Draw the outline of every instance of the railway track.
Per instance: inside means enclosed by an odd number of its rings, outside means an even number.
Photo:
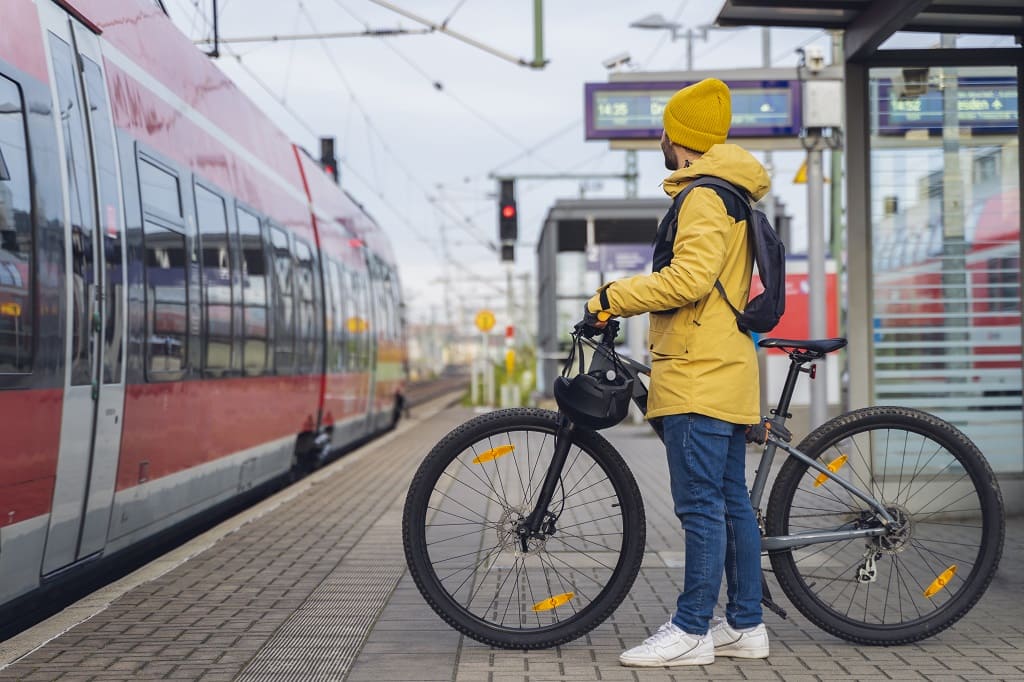
[[[412,407],[422,404],[447,393],[469,388],[470,378],[468,373],[440,377],[434,379],[407,384],[406,389],[407,406]]]

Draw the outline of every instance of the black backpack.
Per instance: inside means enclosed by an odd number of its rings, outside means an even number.
[[[753,247],[756,266],[764,291],[749,301],[741,312],[729,300],[720,281],[716,279],[715,286],[735,315],[739,329],[744,332],[751,331],[762,333],[771,331],[778,323],[785,310],[785,246],[764,213],[753,208],[748,194],[726,180],[712,176],[701,176],[693,181],[675,197],[672,205],[659,230],[654,260],[654,271],[660,270],[671,262],[673,245],[677,229],[678,211],[689,192],[699,186],[709,186],[719,194],[734,220],[746,219]],[[729,211],[730,204],[738,203],[742,208],[739,212]],[[728,201],[734,196],[739,202]]]

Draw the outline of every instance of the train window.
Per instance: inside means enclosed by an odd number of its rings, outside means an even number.
[[[242,257],[241,270],[241,297],[243,309],[243,366],[246,374],[253,375],[263,374],[267,369],[268,332],[267,317],[267,270],[259,219],[248,211],[238,208],[236,216]]]
[[[333,293],[333,327],[332,332],[334,353],[332,362],[329,366],[336,372],[344,371],[346,358],[345,345],[346,316],[347,312],[346,298],[347,294],[345,284],[343,267],[335,261],[331,261],[329,271],[331,275],[331,289]]]
[[[293,273],[293,261],[287,233],[277,227],[270,227],[269,232],[271,240],[272,258],[274,273],[274,327],[275,331],[274,350],[275,367],[278,374],[292,373],[295,363],[295,335],[294,300],[292,283]]]
[[[157,166],[144,158],[140,158],[138,166],[142,202],[146,209],[157,214],[163,214],[180,218],[182,211],[178,178],[173,174]]]
[[[374,331],[371,324],[369,298],[369,281],[368,274],[366,270],[359,272],[350,272],[351,294],[351,299],[353,303],[353,311],[348,323],[349,339],[348,348],[350,369],[357,371],[364,371],[370,368],[370,359],[371,335]]]
[[[92,382],[94,370],[93,361],[94,348],[91,337],[92,320],[97,312],[94,291],[96,280],[94,247],[95,219],[91,155],[82,103],[77,86],[78,66],[70,46],[51,33],[50,39],[58,100],[58,118],[63,132],[64,161],[68,174],[68,205],[70,210],[72,295],[71,363],[70,372],[72,385],[86,385]]]
[[[339,354],[339,347],[336,342],[337,308],[339,303],[336,288],[336,273],[334,260],[323,258],[325,284],[324,288],[325,298],[324,302],[325,314],[325,324],[324,345],[326,353],[326,371],[330,373],[336,370]]]
[[[107,101],[102,73],[99,66],[85,56],[81,57],[86,99],[89,106],[94,155],[96,166],[97,192],[100,208],[99,215],[104,268],[100,274],[103,278],[104,312],[104,332],[103,383],[119,383],[123,358],[121,337],[119,326],[124,318],[121,308],[123,274],[122,269],[122,250],[116,165],[111,116]]]
[[[144,226],[146,298],[148,343],[147,348],[148,378],[152,381],[168,381],[181,379],[186,368],[188,328],[187,260],[186,241],[184,235],[146,220]]]
[[[30,174],[22,98],[18,87],[6,78],[0,77],[0,153],[3,157],[0,179],[0,373],[27,373],[33,370],[33,319],[34,301],[32,279],[33,230]]]
[[[204,311],[203,362],[204,373],[210,376],[223,376],[226,371],[233,368],[232,349],[233,342],[232,319],[233,294],[232,287],[232,271],[225,203],[223,198],[198,185],[195,189],[196,208],[199,228],[202,268],[202,298]]]
[[[296,351],[299,359],[299,368],[306,372],[315,370],[318,364],[318,331],[316,299],[315,295],[316,287],[315,264],[312,250],[308,244],[302,241],[295,240],[297,325]]]

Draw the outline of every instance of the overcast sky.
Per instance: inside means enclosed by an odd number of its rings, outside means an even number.
[[[520,67],[438,32],[423,35],[227,45],[218,64],[291,138],[316,154],[318,134],[337,136],[343,184],[389,233],[396,250],[411,320],[444,319],[441,279],[452,277],[453,297],[472,311],[488,305],[502,313],[506,276],[496,254],[484,245],[497,237],[496,183],[490,173],[623,172],[626,153],[608,150],[607,143],[583,140],[583,83],[606,81],[609,73],[601,62],[624,51],[631,55],[633,68],[648,71],[680,70],[685,67],[686,40],[671,41],[668,31],[632,29],[628,24],[656,11],[691,28],[713,23],[722,0],[548,0],[544,5],[544,50],[549,63],[542,71]],[[388,28],[420,29],[420,25],[368,0],[220,0],[220,31],[224,38]],[[533,2],[481,0],[392,0],[394,4],[461,33],[504,52],[529,60],[533,58]],[[519,181],[517,189],[521,241],[516,250],[516,274],[535,272],[535,243],[544,217],[555,199],[579,196],[581,181]],[[694,44],[694,69],[710,70],[761,66],[760,28],[713,30]],[[791,183],[804,154],[791,151],[775,155],[774,187],[796,215],[794,250],[799,251],[806,242],[803,187]],[[774,67],[796,65],[795,48],[812,41],[828,53],[829,36],[819,30],[772,29],[770,41]],[[173,20],[193,40],[209,36],[209,0],[164,0]],[[666,174],[659,151],[639,153],[639,196],[664,197],[659,183]],[[624,197],[623,181],[586,182],[587,196]]]

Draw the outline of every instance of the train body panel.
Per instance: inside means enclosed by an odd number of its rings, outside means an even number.
[[[305,457],[323,455],[324,442],[342,448],[390,425],[404,386],[404,334],[395,259],[381,228],[178,31],[155,3],[142,0],[8,0],[0,32],[0,349],[0,540],[0,608],[40,587],[49,575],[71,580],[78,565],[123,549],[286,473]]]

